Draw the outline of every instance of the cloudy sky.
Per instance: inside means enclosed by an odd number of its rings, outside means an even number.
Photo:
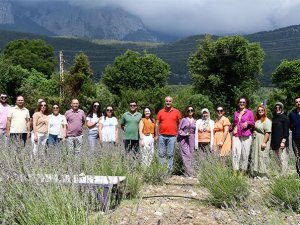
[[[150,29],[174,35],[188,35],[208,33],[216,34],[250,33],[259,31],[270,30],[291,25],[300,24],[300,0],[68,0],[69,2],[74,3],[92,6],[98,5],[103,6],[110,6],[119,7],[141,18],[145,25]],[[31,0],[34,1],[47,1],[45,0]]]

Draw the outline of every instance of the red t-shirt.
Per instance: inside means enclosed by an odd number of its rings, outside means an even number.
[[[166,111],[165,108],[159,111],[157,115],[157,120],[159,123],[159,134],[172,135],[177,135],[177,126],[181,117],[179,110],[173,108],[169,111]]]

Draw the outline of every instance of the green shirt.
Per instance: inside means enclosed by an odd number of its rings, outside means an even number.
[[[142,114],[138,112],[132,114],[129,112],[125,112],[122,116],[121,121],[121,125],[125,126],[124,127],[124,139],[127,140],[139,140],[139,121],[141,120]]]

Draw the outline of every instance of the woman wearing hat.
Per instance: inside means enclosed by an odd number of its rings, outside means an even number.
[[[287,116],[284,112],[284,107],[282,103],[278,101],[275,105],[273,115],[272,127],[271,140],[271,149],[275,151],[278,161],[279,165],[281,168],[281,173],[283,176],[286,172],[288,167],[288,157],[289,135],[289,120]]]

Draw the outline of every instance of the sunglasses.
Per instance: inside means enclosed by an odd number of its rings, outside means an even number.
[[[59,109],[59,107],[52,107],[52,109]]]
[[[223,112],[225,110],[215,110],[218,112]]]
[[[194,112],[194,109],[188,109],[187,112]]]
[[[238,103],[242,104],[246,104],[246,102],[245,101],[241,101]]]
[[[130,107],[136,107],[136,104],[130,104]]]
[[[100,106],[95,104],[94,107],[98,107]]]
[[[256,110],[259,112],[264,112],[264,110]]]
[[[7,96],[1,96],[1,99],[7,99]]]
[[[42,107],[47,105],[45,104],[41,104]]]
[[[300,103],[300,101],[296,101],[295,103]]]
[[[107,112],[112,112],[114,110],[110,109],[106,109]]]

